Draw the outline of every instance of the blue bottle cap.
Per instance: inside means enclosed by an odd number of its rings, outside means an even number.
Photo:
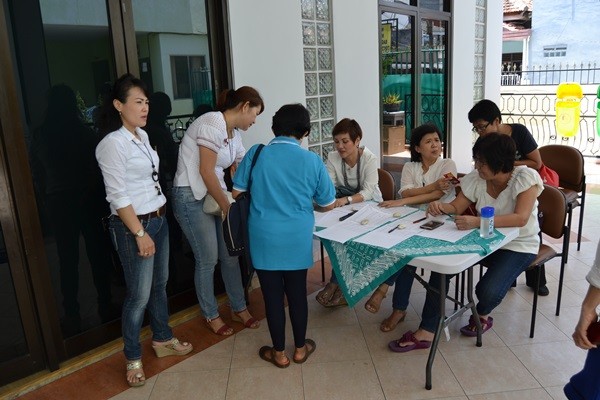
[[[493,217],[494,215],[494,207],[488,206],[481,208],[481,217],[488,218]]]

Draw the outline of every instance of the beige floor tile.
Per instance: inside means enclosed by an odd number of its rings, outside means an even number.
[[[567,400],[567,398],[564,393],[563,388],[565,386],[555,386],[547,388],[546,389],[547,393],[550,395],[553,400]]]
[[[337,399],[344,400],[374,400],[385,399],[383,392],[373,365],[369,360],[351,361],[315,364],[307,364],[302,367],[302,372],[304,388],[304,400],[315,400],[326,399],[333,400]]]
[[[507,346],[545,342],[553,342],[566,340],[568,337],[551,323],[544,315],[538,312],[536,319],[536,325],[534,338],[529,337],[531,318],[531,311],[523,311],[512,313],[493,313],[494,323],[493,330]]]
[[[539,384],[518,359],[508,348],[476,348],[478,349],[448,354],[444,356],[449,366],[467,395],[491,393],[527,389],[540,388]]]
[[[427,354],[419,355],[417,351],[403,354],[394,354],[395,357],[385,359],[376,363],[376,371],[387,400],[426,399],[437,399],[447,397],[465,396],[464,392],[442,357],[436,357],[433,367],[432,390],[425,389],[425,382],[426,378],[425,369],[427,361]]]
[[[277,368],[272,365],[256,368],[232,368],[229,378],[229,382],[227,386],[227,396],[222,398],[228,400],[246,400],[250,399],[271,400],[303,400],[304,398],[302,383],[302,367],[293,363],[290,367],[283,369]],[[204,396],[198,396],[199,391],[194,398],[201,398],[204,400]]]
[[[111,400],[147,400],[149,399],[158,378],[158,374],[146,380],[146,384],[141,387],[131,388],[111,398]]]
[[[575,307],[561,307],[561,311],[560,316],[555,316],[554,314],[546,315],[546,318],[566,335],[570,338],[579,319],[581,306]]]
[[[350,325],[357,325],[358,321],[354,309],[349,307],[325,308],[315,300],[316,293],[314,295],[310,295],[308,299],[308,327],[328,327]]]
[[[510,347],[511,349],[527,369],[537,380],[544,387],[558,385],[564,385],[569,381],[570,377],[581,370],[585,361],[586,353],[585,351],[576,347],[571,340],[552,343],[541,343]]]
[[[228,384],[229,370],[215,370],[211,371],[204,371],[182,372],[168,373],[164,372],[159,375],[149,400],[168,399],[188,399],[197,398],[202,393],[202,400],[223,400],[228,389]]]
[[[370,360],[370,355],[361,328],[357,325],[355,326],[347,326],[324,328],[309,328],[307,332],[307,337],[312,338],[317,343],[317,348],[311,357],[307,360],[306,364],[317,363],[323,363],[341,361],[364,360]]]
[[[264,367],[265,361],[260,358],[258,354],[259,350],[262,346],[271,346],[272,342],[268,331],[249,330],[245,330],[235,335],[234,340],[233,356],[231,366],[233,368]],[[289,322],[286,328],[286,351],[289,358],[294,347]]]
[[[491,393],[479,395],[473,395],[469,396],[469,400],[552,400],[552,398],[544,389],[540,388],[538,389],[534,389],[514,391],[510,391],[499,393]]]
[[[229,369],[231,365],[234,345],[234,338],[231,337],[216,344],[181,362],[166,370],[165,372],[173,372],[196,371],[208,370]]]

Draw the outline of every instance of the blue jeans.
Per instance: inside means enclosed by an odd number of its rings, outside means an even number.
[[[174,214],[192,249],[195,260],[195,270],[194,279],[197,296],[201,310],[205,318],[213,319],[219,317],[218,304],[214,292],[214,272],[217,261],[220,261],[221,272],[227,294],[234,312],[239,312],[245,309],[246,305],[238,257],[233,257],[229,255],[224,242],[222,230],[222,218],[204,213],[203,209],[204,199],[200,200],[195,199],[191,187],[172,187],[172,197]]]
[[[168,238],[168,225],[165,217],[157,217],[141,221],[145,231],[154,240],[156,252],[153,257],[142,257],[138,255],[138,247],[134,236],[118,217],[113,215],[110,219],[109,231],[114,246],[119,256],[123,269],[127,289],[122,312],[122,329],[125,357],[129,360],[137,360],[141,358],[141,348],[139,337],[145,310],[148,310],[153,341],[167,341],[173,337],[171,328],[168,324],[169,317],[166,290],[168,275],[169,245]]]
[[[489,315],[493,309],[499,305],[510,288],[512,283],[530,264],[536,256],[536,254],[514,252],[514,251],[500,249],[484,258],[483,261],[488,267],[485,273],[477,284],[475,290],[478,301],[476,308],[479,315]],[[428,289],[422,315],[422,320],[420,328],[430,332],[435,332],[440,320],[441,314],[439,307],[440,303],[438,294]],[[442,275],[432,272],[428,283],[439,292],[441,285],[441,279]],[[446,290],[443,296],[447,295],[449,282],[452,276],[446,274]]]
[[[384,282],[390,286],[395,286],[394,289],[392,301],[393,310],[399,310],[406,311],[409,304],[409,299],[414,279],[414,273],[416,268],[410,265],[406,265],[402,270],[393,275]]]

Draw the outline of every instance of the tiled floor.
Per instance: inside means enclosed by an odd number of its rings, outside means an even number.
[[[418,283],[414,285],[407,320],[390,333],[383,333],[378,330],[379,322],[391,311],[391,295],[386,298],[378,315],[364,311],[364,300],[354,308],[324,309],[313,299],[320,284],[320,269],[315,267],[311,270],[310,283],[308,336],[317,342],[317,350],[305,364],[279,369],[261,360],[257,354],[259,347],[270,343],[266,322],[257,330],[243,329],[230,338],[221,340],[205,330],[199,317],[177,326],[175,334],[197,345],[194,353],[182,360],[167,358],[158,360],[152,355],[147,340],[144,346],[147,381],[145,387],[128,389],[124,381],[124,360],[119,353],[23,396],[23,399],[166,399],[323,399],[363,400],[368,399],[565,399],[561,389],[571,376],[581,369],[586,353],[573,345],[571,334],[579,315],[579,307],[587,289],[585,277],[594,259],[597,241],[600,234],[600,196],[590,187],[587,203],[582,250],[577,252],[573,232],[569,262],[566,268],[561,313],[558,318],[554,314],[558,281],[559,263],[555,260],[546,266],[551,296],[540,298],[535,339],[528,338],[532,293],[520,277],[518,288],[511,289],[502,303],[493,313],[495,326],[484,335],[482,348],[475,347],[475,339],[462,337],[457,329],[467,321],[468,313],[450,327],[451,340],[441,342],[433,371],[433,390],[424,389],[428,349],[401,354],[392,353],[387,348],[388,342],[399,337],[404,331],[417,328],[425,293]],[[254,290],[251,307],[257,316],[263,315],[259,290]],[[288,340],[288,355],[293,351],[291,333]]]

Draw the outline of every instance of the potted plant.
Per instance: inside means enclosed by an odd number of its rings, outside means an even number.
[[[400,107],[402,100],[401,100],[399,95],[395,93],[390,93],[383,97],[383,103],[384,111],[389,112],[395,112],[400,111]]]

